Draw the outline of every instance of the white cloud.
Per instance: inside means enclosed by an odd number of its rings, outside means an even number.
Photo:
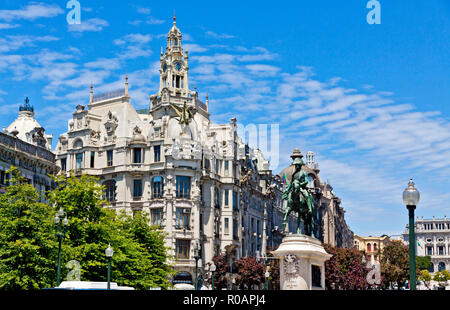
[[[14,24],[0,23],[0,30],[5,29],[11,29],[16,28],[21,26],[18,24]]]
[[[218,34],[212,31],[207,31],[205,32],[206,36],[211,37],[218,39],[228,39],[235,38],[235,36],[227,34]]]
[[[41,3],[33,3],[19,9],[13,10],[0,10],[0,20],[10,21],[22,19],[27,20],[34,20],[40,18],[49,18],[54,17],[65,12],[57,5],[53,5]]]
[[[99,18],[90,18],[92,19],[82,20],[80,24],[68,24],[68,30],[71,32],[75,32],[79,33],[89,31],[95,32],[102,31],[104,27],[108,26],[109,24],[107,21]]]

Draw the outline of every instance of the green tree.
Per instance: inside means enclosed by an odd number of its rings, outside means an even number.
[[[421,270],[419,278],[421,280],[427,282],[431,281],[431,276],[428,270]]]
[[[38,289],[52,286],[56,278],[56,265],[57,245],[54,235],[52,219],[55,213],[52,208],[45,204],[40,202],[40,195],[31,184],[27,183],[17,168],[13,167],[8,171],[12,175],[5,193],[0,195],[0,289],[16,290],[21,289]]]
[[[429,256],[416,256],[416,265],[419,270],[427,270],[430,268],[431,264],[431,257]]]
[[[443,270],[441,271],[436,273],[433,278],[434,281],[443,282],[447,282],[445,281],[450,280],[450,274],[447,270]]]
[[[408,247],[404,245],[402,241],[396,240],[392,240],[386,244],[382,251],[381,259],[380,263],[381,265],[381,272],[383,281],[385,286],[393,283],[397,283],[399,289],[409,278],[409,251]],[[417,267],[416,274],[420,274],[420,273]]]
[[[111,269],[111,280],[121,285],[133,286],[137,289],[146,289],[156,286],[166,288],[170,285],[168,280],[171,273],[171,267],[166,263],[167,250],[164,246],[164,234],[147,225],[148,219],[142,215],[134,217],[128,216],[124,213],[118,214],[113,210],[103,206],[107,203],[103,199],[103,187],[98,184],[97,179],[91,176],[83,175],[78,178],[72,175],[68,177],[62,175],[55,178],[58,187],[49,194],[49,198],[57,210],[61,207],[66,211],[69,221],[68,236],[64,242],[66,245],[67,259],[79,261],[81,266],[81,279],[89,281],[106,281],[107,269],[105,251],[109,243],[114,251]]]

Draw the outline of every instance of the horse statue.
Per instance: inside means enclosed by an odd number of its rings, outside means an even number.
[[[308,191],[307,187],[308,181],[308,176],[306,172],[300,168],[305,164],[301,158],[303,156],[298,149],[295,149],[293,154],[290,156],[294,159],[293,163],[295,166],[295,171],[292,175],[291,181],[283,194],[282,198],[287,201],[287,206],[283,220],[283,229],[286,229],[287,219],[291,211],[297,212],[297,226],[298,224],[297,234],[301,234],[301,223],[303,220],[304,234],[310,236],[314,236],[314,223],[313,219],[314,201],[313,197]]]

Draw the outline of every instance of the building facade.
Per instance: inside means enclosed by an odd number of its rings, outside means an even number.
[[[432,273],[444,270],[450,270],[450,220],[445,217],[441,219],[431,218],[433,219],[425,219],[417,217],[415,230],[416,238],[416,256],[430,256],[432,265],[429,270]],[[407,225],[405,231],[402,236],[405,243],[409,245],[409,225]]]
[[[376,262],[380,263],[380,256],[383,249],[387,243],[392,240],[387,236],[376,237],[372,236],[365,237],[356,235],[354,237],[354,247],[359,250],[365,253],[367,261]]]
[[[198,244],[200,255],[199,268],[210,262],[215,254],[225,253],[232,260],[245,256],[264,255],[269,245],[274,249],[281,240],[279,230],[283,216],[283,206],[281,198],[282,184],[280,178],[269,170],[269,164],[259,150],[255,150],[244,144],[237,134],[237,121],[234,117],[226,124],[211,124],[207,96],[205,101],[200,100],[197,91],[189,89],[189,56],[182,46],[182,35],[175,21],[167,36],[167,46],[160,56],[160,77],[159,90],[150,97],[149,109],[136,111],[130,102],[127,77],[123,89],[108,93],[95,95],[92,85],[87,106],[79,105],[68,122],[68,130],[60,136],[56,148],[57,162],[63,174],[72,171],[97,176],[105,187],[105,197],[110,208],[125,210],[129,213],[144,212],[150,216],[150,225],[156,225],[166,233],[166,245],[170,248],[176,270],[194,273],[195,264],[194,251]],[[293,214],[289,219],[291,230],[295,231],[296,218]]]
[[[51,151],[52,135],[45,134],[45,130],[34,118],[34,107],[29,104],[29,99],[25,98],[25,104],[20,106],[17,119],[0,133],[0,193],[5,192],[10,176],[7,171],[13,166],[17,167],[21,173],[41,194],[42,199],[45,200],[45,193],[56,185],[47,174],[55,175],[59,170],[55,163],[55,155]]]

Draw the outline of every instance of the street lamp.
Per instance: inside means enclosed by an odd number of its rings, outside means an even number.
[[[64,239],[66,234],[68,224],[68,220],[66,215],[62,221],[61,220],[61,219],[65,214],[64,210],[61,207],[58,212],[56,214],[54,219],[55,229],[55,237],[57,237],[59,245],[58,250],[58,254],[57,275],[57,288],[60,284],[61,280],[60,278],[61,274],[61,249],[62,239]]]
[[[110,290],[110,279],[111,263],[111,259],[113,255],[114,252],[109,243],[107,250],[106,248],[105,253],[105,254],[108,259],[108,263],[107,280],[107,290]]]
[[[195,244],[194,250],[195,268],[195,290],[198,290],[198,261],[200,258],[200,249],[198,241],[196,241]]]
[[[411,177],[407,187],[403,193],[403,201],[407,208],[409,212],[409,245],[410,267],[410,290],[416,290],[416,278],[415,245],[415,232],[414,211],[419,201],[420,197],[419,191],[414,187],[414,183]]]
[[[265,288],[263,289],[268,290],[268,281],[270,274],[268,270],[266,270],[265,275]]]
[[[214,273],[216,270],[216,265],[213,263],[215,262],[213,262],[210,267],[210,271],[212,272],[212,290],[216,289],[214,287]]]

